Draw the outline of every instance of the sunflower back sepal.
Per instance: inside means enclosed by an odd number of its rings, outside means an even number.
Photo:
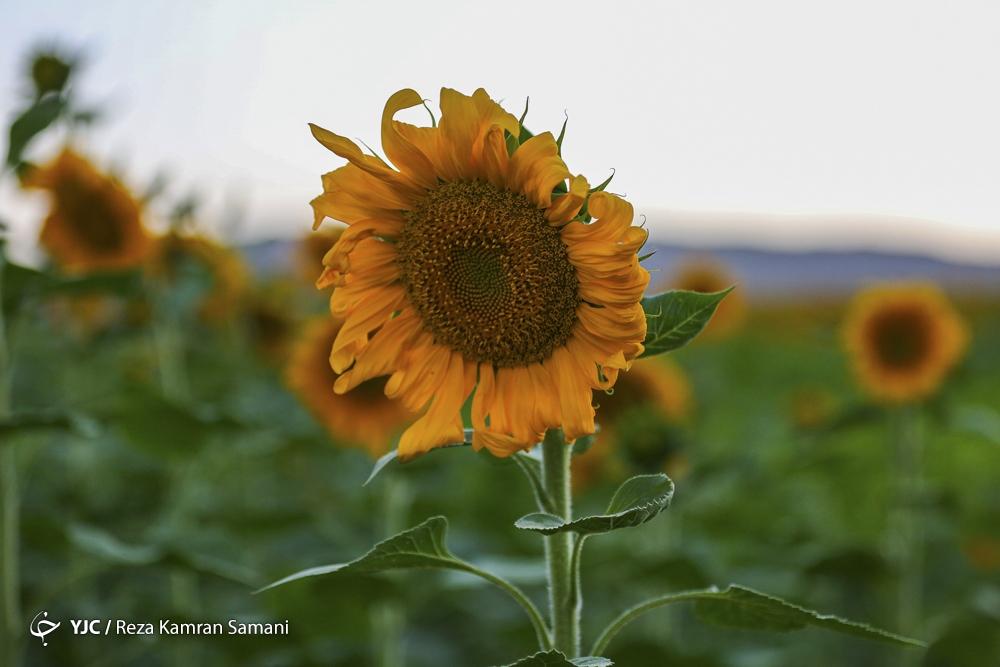
[[[675,350],[685,345],[696,337],[708,323],[721,302],[736,286],[732,286],[719,292],[707,293],[679,290],[672,290],[656,295],[644,298],[641,303],[647,319],[647,334],[643,342],[644,350],[641,357],[647,357]]]
[[[515,521],[515,527],[547,535],[565,532],[574,532],[583,536],[604,533],[623,528],[635,527],[647,522],[669,507],[674,491],[673,482],[663,473],[634,476],[621,485],[612,498],[604,514],[589,516],[567,521],[555,515],[543,512],[528,514]]]
[[[537,653],[523,658],[515,662],[502,667],[610,667],[615,664],[607,658],[590,656],[570,659],[558,650],[552,650]]]

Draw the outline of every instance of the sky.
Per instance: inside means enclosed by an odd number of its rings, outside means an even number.
[[[565,116],[569,119],[563,154],[571,170],[599,183],[614,169],[613,190],[630,198],[657,241],[790,248],[872,248],[920,252],[972,262],[1000,263],[1000,96],[995,69],[1000,59],[1000,4],[993,0],[919,1],[700,0],[659,2],[285,2],[93,2],[0,0],[0,118],[10,120],[22,98],[21,72],[26,54],[36,44],[57,42],[86,53],[86,68],[77,88],[82,98],[106,109],[104,122],[77,140],[100,161],[121,168],[137,191],[163,171],[172,179],[165,201],[200,192],[206,226],[244,240],[304,234],[312,221],[307,202],[320,191],[320,174],[342,163],[310,138],[308,121],[377,147],[382,106],[391,92],[410,86],[435,103],[442,85],[469,93],[482,86],[518,115],[530,96],[527,124],[533,131],[558,130]],[[32,246],[45,202],[17,191],[8,177],[0,186],[0,216],[9,222],[21,253]],[[35,146],[29,157],[41,161],[58,147],[53,140]],[[403,120],[425,123],[425,110],[402,113]]]

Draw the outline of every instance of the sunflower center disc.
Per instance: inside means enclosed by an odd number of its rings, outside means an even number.
[[[577,276],[558,231],[547,222],[544,213],[523,196],[482,182],[451,182],[434,189],[409,216],[397,244],[401,273],[412,303],[437,342],[459,351],[469,360],[493,362],[498,367],[520,366],[544,360],[571,335],[580,301]]]
[[[919,365],[926,357],[929,345],[929,332],[930,324],[924,314],[918,310],[901,309],[883,314],[873,322],[875,348],[881,360],[886,366],[896,369],[907,369]]]
[[[72,181],[58,185],[58,201],[62,213],[71,224],[79,240],[90,250],[109,254],[119,251],[125,243],[125,236],[120,221],[122,215],[115,207],[109,192],[102,193],[97,189]]]

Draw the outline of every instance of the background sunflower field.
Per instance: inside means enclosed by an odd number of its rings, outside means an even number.
[[[538,538],[510,528],[517,518],[534,511],[530,490],[514,464],[482,453],[447,449],[386,469],[365,485],[375,461],[409,417],[374,384],[346,396],[321,395],[335,380],[325,361],[335,330],[327,315],[327,295],[314,288],[324,254],[340,230],[334,224],[313,235],[307,203],[282,213],[295,223],[250,237],[239,228],[254,200],[201,177],[210,168],[173,164],[159,175],[132,168],[98,140],[127,113],[114,96],[99,99],[87,88],[102,56],[99,44],[63,43],[50,36],[5,64],[10,67],[0,217],[0,426],[3,612],[0,667],[175,665],[438,667],[506,664],[529,651],[533,635],[517,608],[497,590],[460,573],[406,573],[304,581],[256,594],[257,589],[293,571],[355,558],[383,538],[434,515],[447,514],[453,528],[449,547],[462,558],[497,571],[541,601],[545,584]],[[737,286],[700,339],[668,357],[639,361],[612,394],[593,398],[609,415],[595,444],[574,460],[574,492],[580,511],[601,510],[620,482],[637,473],[666,472],[677,484],[672,506],[649,526],[594,543],[583,560],[588,636],[650,590],[679,591],[732,581],[927,641],[927,650],[902,650],[816,630],[770,634],[705,627],[683,604],[648,614],[617,637],[606,654],[619,665],[687,667],[795,667],[803,665],[994,667],[1000,658],[1000,256],[967,258],[889,247],[859,250],[818,244],[806,251],[721,237],[677,243],[666,226],[653,226],[643,265],[652,273],[651,291],[680,288],[707,292]],[[889,285],[932,290],[948,303],[948,341],[908,319],[887,340],[872,332],[870,355],[903,344],[948,361],[913,397],[878,390],[879,374],[857,375],[860,333],[845,341],[860,290]],[[288,636],[76,636],[69,619],[288,622]],[[64,623],[43,643],[28,630],[41,612]],[[116,136],[118,155],[128,155],[128,137]],[[203,89],[199,104],[225,105]],[[165,48],[157,57],[182,59],[183,53]]]

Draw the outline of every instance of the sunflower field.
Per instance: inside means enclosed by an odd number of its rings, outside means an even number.
[[[561,157],[567,128],[535,128],[528,113],[487,93],[442,89],[438,104],[407,88],[387,96],[375,149],[314,124],[310,130],[330,169],[318,179],[311,220],[304,201],[299,236],[245,244],[210,229],[196,197],[179,196],[94,157],[85,139],[96,114],[78,104],[78,61],[57,48],[33,53],[23,78],[31,93],[8,124],[3,180],[36,209],[34,261],[22,261],[0,243],[0,667],[91,666],[403,667],[478,666],[798,667],[805,666],[996,667],[1000,655],[1000,290],[910,275],[822,291],[771,292],[706,248],[678,248],[650,233],[613,181],[580,176]],[[428,107],[423,126],[396,120],[399,111]]]

